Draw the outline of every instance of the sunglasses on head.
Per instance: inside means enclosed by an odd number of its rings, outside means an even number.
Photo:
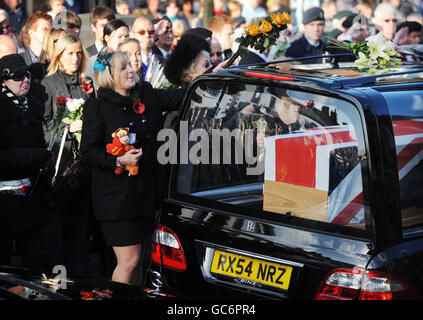
[[[25,77],[29,79],[31,78],[31,72],[28,70],[22,70],[24,71],[19,71],[14,73],[9,76],[9,79],[11,79],[17,82],[23,81],[25,78]]]
[[[142,30],[135,32],[137,33],[142,36],[144,36],[147,32],[148,34],[149,35],[154,35],[155,33],[155,31],[153,30]]]

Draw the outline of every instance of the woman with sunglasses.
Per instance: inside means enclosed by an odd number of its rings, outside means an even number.
[[[154,216],[158,207],[158,189],[156,172],[158,172],[157,151],[157,135],[162,126],[162,112],[166,109],[175,109],[179,106],[185,90],[181,89],[171,89],[165,90],[155,89],[147,82],[139,82],[126,52],[108,52],[105,47],[99,54],[94,68],[96,81],[99,86],[97,98],[88,100],[84,112],[83,133],[81,147],[82,157],[92,166],[92,196],[94,213],[100,224],[107,245],[112,247],[117,259],[117,265],[112,276],[113,281],[130,283],[133,270],[143,260],[142,256],[149,257],[148,251],[151,247],[151,240],[154,228]],[[135,149],[113,155],[107,151],[107,145],[113,142],[112,134],[120,128],[128,128],[130,140]],[[115,173],[117,168],[123,168],[128,165],[138,165],[138,173],[130,175],[125,171],[120,174]]]
[[[0,184],[13,184],[17,187],[8,191],[0,191],[1,214],[0,225],[0,265],[11,265],[13,241],[17,242],[23,267],[28,268],[36,273],[51,272],[47,247],[47,240],[44,228],[48,222],[47,201],[48,184],[43,173],[51,158],[51,152],[47,150],[42,126],[43,116],[43,106],[41,102],[29,93],[31,78],[31,73],[23,57],[17,54],[5,55],[0,60],[0,164]]]
[[[81,41],[74,33],[67,33],[58,38],[54,48],[54,53],[49,65],[47,76],[42,82],[46,92],[47,98],[45,105],[45,117],[47,141],[49,141],[52,134],[52,128],[57,112],[57,97],[86,100],[90,96],[95,94],[92,85],[92,80],[85,76],[86,53]],[[55,194],[58,198],[55,202],[56,207],[52,215],[58,225],[56,229],[58,240],[51,241],[54,248],[57,264],[66,265],[68,274],[84,275],[88,272],[89,264],[89,219],[90,207],[89,188],[71,191],[81,194],[68,202],[64,202],[60,191]],[[74,120],[69,126],[61,122],[59,128],[59,132],[52,149],[56,156],[55,161],[57,169],[56,176],[56,181],[60,182],[63,173],[74,161],[79,159],[79,142],[75,134],[82,130],[82,120]],[[69,116],[69,111],[66,107],[64,117]]]

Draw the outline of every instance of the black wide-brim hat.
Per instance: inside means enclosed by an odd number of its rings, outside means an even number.
[[[16,73],[16,72],[30,69],[30,67],[26,64],[24,59],[21,55],[17,54],[11,54],[9,55],[3,56],[0,60],[0,72],[1,78],[2,80],[12,74]]]
[[[184,70],[190,67],[191,65],[202,51],[211,52],[210,46],[208,42],[204,39],[196,35],[192,34],[184,34],[178,42],[173,51],[168,57],[163,70],[166,77],[169,81],[175,84],[179,85],[182,83],[181,76]]]

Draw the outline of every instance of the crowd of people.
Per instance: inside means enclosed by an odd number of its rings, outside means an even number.
[[[242,65],[284,58],[297,58],[320,55],[329,50],[323,38],[325,34],[342,41],[359,41],[378,31],[397,45],[421,43],[423,19],[421,15],[423,8],[420,1],[396,0],[377,2],[369,0],[347,1],[304,1],[296,8],[291,8],[288,1],[269,0],[265,3],[255,0],[246,0],[243,4],[235,0],[213,0],[213,16],[204,22],[202,3],[195,0],[171,0],[161,4],[159,0],[147,0],[145,6],[139,1],[117,1],[113,6],[99,5],[90,10],[89,22],[94,42],[85,44],[81,39],[81,1],[49,0],[45,11],[38,10],[27,17],[18,0],[4,0],[4,9],[0,9],[0,78],[1,83],[0,102],[0,181],[15,182],[30,181],[30,186],[23,194],[0,192],[1,211],[0,238],[0,265],[9,265],[15,249],[20,253],[22,265],[36,272],[50,272],[54,265],[65,265],[69,275],[87,275],[90,271],[90,254],[94,247],[99,250],[102,266],[111,265],[110,274],[114,281],[130,283],[133,272],[144,258],[147,265],[155,213],[160,205],[163,171],[156,162],[157,133],[166,124],[164,112],[177,112],[186,86],[201,73],[218,71],[237,49],[235,39],[250,22],[277,11],[289,11],[293,22],[280,38],[283,49],[278,45],[263,52],[249,48],[247,56],[234,62]],[[68,198],[60,194],[60,185],[51,181],[63,182],[70,169],[76,166],[90,170],[89,183],[77,183],[77,196]],[[61,97],[83,101],[83,118],[73,119],[69,123],[57,122]],[[162,64],[164,75],[174,86],[170,89],[156,89],[145,79],[152,58]],[[123,153],[109,153],[106,148],[121,128],[136,147]],[[135,165],[139,165],[139,173],[132,175],[115,173]],[[119,19],[120,15],[135,15],[131,24]],[[306,62],[321,62],[321,58],[314,58]],[[63,116],[69,116],[70,110],[65,110]]]

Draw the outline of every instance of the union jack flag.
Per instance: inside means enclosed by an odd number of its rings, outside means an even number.
[[[364,218],[363,187],[362,180],[361,165],[359,161],[356,137],[354,130],[351,126],[333,126],[309,129],[288,134],[268,137],[265,140],[266,151],[265,166],[265,180],[281,182],[326,191],[328,195],[327,200],[327,209],[326,222],[345,225],[347,224],[362,223]],[[397,153],[399,176],[400,181],[415,168],[423,158],[423,119],[416,120],[404,120],[394,121],[394,130]]]

